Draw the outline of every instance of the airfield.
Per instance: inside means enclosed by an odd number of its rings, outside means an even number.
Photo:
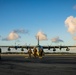
[[[21,75],[76,75],[76,54],[44,54],[46,55],[42,58],[34,58],[32,55],[32,58],[28,58],[28,54],[1,54],[0,67],[0,75],[18,75],[16,74]]]

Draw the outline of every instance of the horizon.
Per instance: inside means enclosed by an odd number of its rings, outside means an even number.
[[[37,43],[37,37],[39,36],[40,41],[40,45],[51,45],[51,44],[55,45],[59,45],[59,44],[68,46],[71,45],[76,45],[76,0],[66,0],[68,1],[64,0],[65,1],[59,0],[0,0],[0,12],[1,10],[0,14],[1,18],[0,16],[0,45],[16,45],[14,44],[21,45],[36,45]]]

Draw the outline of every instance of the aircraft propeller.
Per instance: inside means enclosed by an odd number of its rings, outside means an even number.
[[[67,47],[66,50],[67,51],[71,50]]]
[[[54,46],[53,51],[56,51],[56,48]]]
[[[8,49],[9,52],[11,50],[9,46]]]
[[[22,49],[21,47],[21,51],[24,51],[23,47]]]

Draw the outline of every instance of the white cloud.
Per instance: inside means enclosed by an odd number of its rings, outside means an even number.
[[[7,40],[7,41],[11,40],[15,40],[21,38],[19,35],[19,34],[28,33],[28,30],[22,29],[16,29],[12,31],[6,38],[2,38],[2,40]]]
[[[52,38],[51,41],[56,43],[63,42],[63,40],[62,40],[58,37],[54,37],[56,38]]]
[[[12,32],[8,35],[8,37],[1,39],[4,40],[9,40],[7,41],[11,40],[15,40],[21,37],[17,34],[18,33]]]
[[[67,26],[68,30],[69,33],[72,34],[73,40],[76,40],[76,17],[70,16],[66,18],[68,19],[65,20],[65,25]]]
[[[73,36],[73,40],[76,40],[76,36]]]
[[[40,31],[36,34],[36,36],[37,40],[39,36],[39,40],[47,40],[47,35]]]
[[[65,25],[67,26],[68,30],[68,32],[72,33],[70,34],[75,34],[76,32],[76,18],[72,16],[69,16],[65,21]]]

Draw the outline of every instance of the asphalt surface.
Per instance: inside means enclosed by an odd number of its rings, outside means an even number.
[[[33,58],[28,58],[28,55],[11,55],[7,54],[9,55],[0,55],[2,56],[0,62],[0,75],[18,75],[16,74],[21,75],[76,75],[76,55],[46,55],[42,58],[40,58],[36,57],[38,58],[31,57]]]

